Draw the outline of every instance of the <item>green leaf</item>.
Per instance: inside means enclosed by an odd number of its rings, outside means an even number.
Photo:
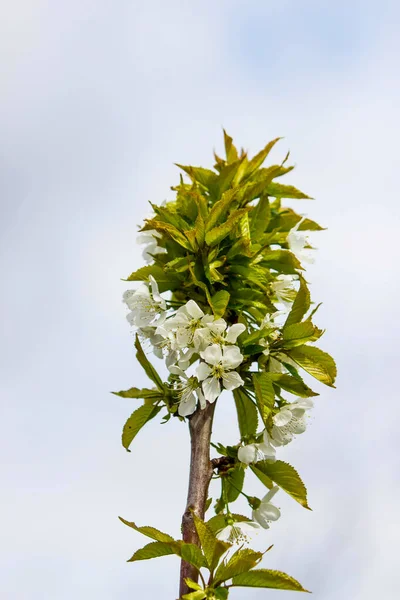
[[[216,566],[220,558],[231,546],[231,545],[217,539],[212,529],[193,512],[193,517],[196,530],[199,537],[200,543],[209,568],[212,571]]]
[[[191,589],[198,591],[203,591],[203,589],[199,584],[188,577],[189,578],[185,578],[184,580],[187,586]]]
[[[161,233],[164,233],[184,248],[191,251],[194,249],[189,241],[181,231],[171,224],[162,222],[155,219],[151,219],[146,222],[146,227],[141,230],[144,231],[147,229],[154,229]]]
[[[255,469],[260,471],[274,482],[291,496],[305,508],[310,509],[307,502],[307,490],[297,471],[289,464],[283,461],[278,460],[273,463],[265,461],[257,462],[254,466]]]
[[[173,274],[164,272],[163,268],[157,265],[148,265],[150,266],[145,266],[132,273],[125,281],[148,281],[150,274],[154,277],[159,287],[160,293],[168,290],[174,290],[181,286],[182,284],[179,278],[175,277]]]
[[[320,395],[312,390],[300,379],[287,374],[273,373],[271,376],[275,384],[287,391],[300,397],[311,397]]]
[[[275,394],[271,378],[269,373],[253,373],[253,380],[257,403],[260,413],[265,424],[266,424],[274,406]]]
[[[175,554],[176,553],[169,543],[156,541],[148,544],[142,548],[136,551],[133,555],[127,562],[132,562],[151,559],[168,555]]]
[[[198,590],[198,591],[191,592],[182,596],[182,599],[187,600],[202,600],[206,598],[206,595],[204,591],[202,591]]]
[[[206,228],[206,232],[210,231],[211,229],[215,227],[219,220],[223,218],[228,210],[236,195],[236,190],[230,189],[223,194],[221,199],[216,202],[212,207],[210,211],[207,219],[205,223]]]
[[[223,130],[224,136],[224,143],[225,147],[226,159],[228,163],[232,163],[238,159],[238,154],[237,150],[233,144],[233,139],[229,136],[225,130]]]
[[[272,480],[264,471],[264,467],[265,461],[261,462],[259,462],[254,465],[250,465],[250,467],[252,471],[258,478],[268,489],[272,489],[273,485],[273,481]]]
[[[267,157],[271,150],[278,141],[283,138],[279,137],[269,142],[263,149],[249,161],[248,166],[246,170],[246,177],[250,177],[262,164]]]
[[[122,435],[122,444],[125,449],[129,451],[129,446],[140,430],[145,424],[157,415],[161,408],[152,404],[144,404],[132,413],[124,425]]]
[[[303,277],[299,275],[300,285],[296,297],[294,301],[290,312],[287,318],[283,328],[283,333],[286,328],[293,324],[300,322],[309,309],[310,305],[310,293]]]
[[[121,517],[118,517],[124,524],[142,534],[156,541],[161,542],[169,543],[170,542],[176,542],[173,537],[168,534],[164,533],[153,527],[149,526],[137,526],[134,522],[130,522],[126,520]]]
[[[255,570],[235,576],[233,579],[232,586],[265,588],[280,589],[286,590],[307,592],[298,581],[283,572],[266,569],[255,569]]]
[[[210,305],[212,309],[214,315],[216,319],[217,319],[223,316],[227,308],[230,298],[230,294],[225,290],[220,290],[213,295],[210,300]]]
[[[137,359],[145,371],[147,375],[155,384],[160,391],[164,393],[165,388],[162,381],[160,377],[155,369],[149,361],[143,351],[138,335],[136,334],[135,340],[136,356]]]
[[[245,157],[243,157],[223,167],[220,171],[220,173],[217,179],[213,185],[213,192],[215,197],[218,198],[230,187],[242,164]]]
[[[260,199],[257,205],[254,209],[250,214],[251,222],[251,235],[253,239],[257,241],[267,228],[270,218],[270,205],[269,200],[267,195],[263,195]]]
[[[290,185],[285,185],[273,182],[269,184],[265,192],[270,196],[277,198],[283,198],[306,199],[312,199],[311,197],[305,194],[294,187]]]
[[[255,405],[241,388],[236,388],[233,392],[237,413],[240,434],[242,438],[245,438],[256,433],[258,425],[258,413]]]
[[[227,600],[229,593],[229,589],[225,587],[219,587],[214,590],[216,600]]]
[[[311,346],[301,346],[292,349],[286,353],[296,362],[296,363],[311,375],[323,383],[331,387],[334,387],[334,383],[337,373],[336,365],[334,360],[328,353],[324,352],[318,348]]]
[[[233,231],[234,226],[243,216],[249,209],[246,208],[233,211],[226,222],[210,230],[206,234],[205,239],[207,244],[212,247],[218,244]]]
[[[214,583],[217,585],[234,577],[249,571],[255,567],[259,563],[263,556],[262,553],[247,548],[245,549],[240,549],[234,553],[228,561],[221,563],[216,572]]]
[[[201,167],[185,166],[175,163],[178,167],[188,174],[192,181],[199,183],[200,185],[208,190],[215,184],[217,178],[217,174],[213,171]]]
[[[207,566],[207,562],[200,548],[194,544],[190,543],[180,543],[180,555],[182,559],[199,569]]]
[[[301,323],[294,323],[283,328],[283,346],[286,348],[291,348],[303,345],[309,341],[314,341],[320,337],[323,333],[323,331],[314,326],[310,321],[305,321]]]
[[[164,396],[158,391],[154,389],[147,389],[145,388],[141,389],[133,387],[125,391],[113,392],[110,393],[125,398],[150,399],[157,400],[161,400]]]
[[[301,264],[293,253],[288,250],[267,250],[262,253],[262,264],[266,264],[270,268],[274,269],[280,273],[289,274],[297,274],[297,271],[302,268]]]
[[[231,503],[235,501],[239,496],[244,484],[245,472],[243,468],[238,466],[229,471],[226,477],[223,478],[222,483],[224,490],[224,498],[226,502]]]

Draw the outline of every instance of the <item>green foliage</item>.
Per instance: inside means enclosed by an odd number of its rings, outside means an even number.
[[[252,470],[257,476],[268,488],[272,488],[272,481],[285,491],[304,507],[309,509],[307,501],[307,490],[297,471],[292,466],[285,462],[278,459],[276,462],[261,461],[252,466]]]
[[[245,439],[256,433],[258,425],[258,414],[256,406],[242,388],[238,388],[233,391],[233,393],[237,411],[238,421],[240,433],[242,438]]]
[[[232,587],[249,587],[268,588],[307,592],[298,581],[283,572],[265,569],[256,569],[250,572],[238,575],[233,578]]]
[[[300,286],[295,299],[293,303],[292,308],[285,322],[283,330],[285,333],[285,329],[294,324],[300,322],[309,309],[310,305],[310,293],[303,277],[300,276]]]
[[[151,559],[164,556],[173,554],[175,553],[170,543],[166,542],[155,541],[148,544],[135,552],[128,562],[132,562]]]
[[[288,352],[288,356],[293,360],[301,367],[311,375],[326,385],[333,387],[337,373],[336,365],[332,357],[318,348],[311,346],[301,346],[292,349]]]
[[[144,404],[133,412],[124,425],[122,435],[122,444],[125,449],[129,451],[129,446],[140,430],[145,424],[156,416],[161,409],[159,406],[155,406],[151,403],[147,404]]]
[[[155,369],[149,361],[143,351],[138,335],[136,335],[135,342],[135,347],[137,351],[136,353],[136,357],[138,361],[141,365],[145,371],[147,375],[155,384],[160,391],[164,392],[164,386],[162,381],[160,377]]]
[[[257,403],[260,413],[266,426],[273,409],[275,400],[275,392],[273,386],[273,381],[271,375],[268,373],[253,373],[253,380]]]
[[[238,575],[249,571],[255,567],[261,560],[263,555],[261,552],[257,552],[247,548],[237,550],[232,556],[231,556],[227,562],[222,562],[216,571],[214,583],[219,584],[232,578]]]

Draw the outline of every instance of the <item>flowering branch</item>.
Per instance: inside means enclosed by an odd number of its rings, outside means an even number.
[[[302,372],[329,386],[334,386],[336,367],[332,358],[314,344],[325,333],[311,322],[319,306],[313,308],[303,265],[312,261],[312,247],[305,232],[314,232],[322,229],[317,223],[282,205],[282,198],[309,199],[295,187],[274,181],[294,169],[286,165],[288,154],[281,164],[261,167],[278,140],[274,140],[251,159],[243,151],[239,154],[229,136],[224,132],[226,159],[215,155],[214,170],[178,165],[190,177],[190,184],[182,179],[174,189],[175,199],[160,206],[152,204],[153,214],[142,226],[139,242],[146,245],[142,256],[148,264],[130,275],[126,281],[143,283],[124,293],[123,299],[129,310],[127,318],[136,332],[136,357],[154,386],[140,389],[134,387],[116,394],[126,398],[143,399],[143,403],[129,417],[123,429],[122,444],[127,450],[142,427],[162,411],[164,423],[172,418],[188,423],[191,441],[190,471],[187,503],[182,522],[182,539],[177,539],[153,527],[141,527],[122,518],[123,523],[153,540],[131,556],[130,562],[174,554],[181,558],[180,598],[187,600],[226,600],[233,587],[257,587],[305,591],[299,582],[284,573],[257,567],[264,555],[247,547],[252,535],[280,518],[282,513],[272,500],[280,489],[308,509],[307,489],[294,467],[278,459],[279,448],[290,443],[307,429],[307,414],[313,407],[313,397],[318,396],[303,379]],[[222,408],[228,399],[219,398],[224,391],[233,392],[241,438],[230,444],[211,442],[213,416],[217,402]],[[144,352],[143,346],[149,347],[157,358],[164,360],[169,374],[164,382]],[[220,482],[220,495],[214,502],[214,516],[205,519],[212,502],[207,495],[212,476]],[[251,517],[235,514],[230,507],[241,494],[246,499],[251,510]],[[251,486],[255,476],[268,489],[261,499],[244,491],[245,484]],[[219,453],[219,457],[210,457],[211,446]]]

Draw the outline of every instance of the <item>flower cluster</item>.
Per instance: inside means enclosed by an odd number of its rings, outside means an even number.
[[[174,381],[174,388],[180,400],[178,410],[179,416],[186,417],[193,413],[198,405],[204,407],[206,401],[213,403],[224,389],[231,391],[245,383],[236,369],[242,364],[244,358],[236,344],[238,336],[246,330],[245,324],[237,323],[229,326],[225,320],[203,312],[195,301],[190,300],[175,311],[167,307],[167,301],[162,298],[156,280],[150,275],[148,284],[142,284],[136,291],[128,290],[123,295],[123,300],[130,310],[127,319],[132,326],[136,327],[142,339],[147,339],[153,347],[154,354],[160,358],[164,357],[168,371],[178,379]],[[199,361],[195,374],[189,376],[186,372],[195,361]]]

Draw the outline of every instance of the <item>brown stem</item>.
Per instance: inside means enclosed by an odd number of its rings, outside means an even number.
[[[184,542],[200,545],[199,539],[195,528],[191,511],[195,512],[200,518],[204,519],[208,490],[213,471],[213,467],[210,460],[210,444],[215,403],[207,405],[205,409],[196,411],[190,418],[189,427],[191,442],[191,456],[187,504],[182,520],[182,533]],[[198,572],[196,568],[182,560],[180,575],[180,597],[191,591],[185,583],[184,579],[188,577],[197,582],[198,578]]]

